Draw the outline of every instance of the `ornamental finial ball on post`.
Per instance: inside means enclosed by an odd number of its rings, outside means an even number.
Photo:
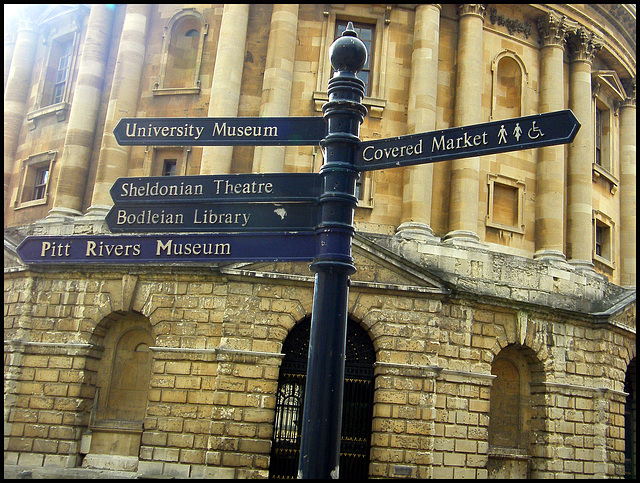
[[[355,74],[363,68],[367,61],[367,52],[366,47],[362,41],[358,38],[353,26],[353,22],[348,22],[346,29],[339,38],[334,41],[329,50],[330,61],[333,67],[336,71],[346,71]]]

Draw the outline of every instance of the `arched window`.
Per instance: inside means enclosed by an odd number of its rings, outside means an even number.
[[[191,8],[181,10],[172,17],[165,28],[164,41],[159,80],[154,91],[154,95],[183,94],[190,94],[199,92],[200,84],[200,68],[202,61],[205,37],[208,30],[208,26],[199,12]]]
[[[489,456],[488,469],[490,478],[527,478],[529,474],[531,427],[533,408],[531,396],[531,370],[528,362],[523,353],[523,349],[516,346],[507,346],[495,358],[492,364],[491,372],[495,377],[490,393],[489,436]]]
[[[113,360],[113,365],[105,408],[103,408],[105,419],[116,419],[139,422],[143,421],[146,409],[152,357],[149,347],[152,343],[150,335],[146,330],[134,328],[121,335],[116,345]]]
[[[492,93],[491,114],[490,118],[493,120],[506,119],[517,117],[524,115],[524,103],[528,74],[522,61],[516,53],[506,50],[496,56],[491,65],[492,73]]]
[[[122,464],[137,467],[143,424],[146,413],[153,356],[150,347],[154,345],[151,325],[147,318],[136,312],[121,313],[117,311],[106,318],[95,332],[104,334],[102,356],[97,369],[95,400],[90,425],[90,446],[85,458],[85,464],[98,468],[113,467],[113,455],[118,456]]]
[[[375,360],[374,348],[366,332],[355,322],[349,321],[347,327],[347,337],[340,465],[340,478],[368,478],[371,424],[373,401],[373,364]],[[302,413],[306,380],[310,325],[310,319],[305,319],[294,327],[285,340],[282,351],[285,355],[280,371],[276,401],[276,411],[270,463],[270,478],[295,478],[297,471],[301,433]]]

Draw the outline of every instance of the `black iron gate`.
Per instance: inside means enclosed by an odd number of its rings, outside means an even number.
[[[355,322],[349,321],[347,328],[347,341],[344,394],[343,399],[343,417],[340,456],[340,478],[367,478],[368,474],[373,395],[373,365],[375,358],[373,346],[366,332]],[[282,351],[285,355],[280,371],[276,405],[276,413],[270,463],[270,478],[296,478],[300,444],[302,414],[306,377],[310,324],[310,320],[306,319],[294,327],[284,342]]]

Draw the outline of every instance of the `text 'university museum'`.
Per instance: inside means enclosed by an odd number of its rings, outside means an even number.
[[[4,121],[4,464],[18,472],[110,470],[130,478],[296,478],[303,474],[304,444],[325,428],[303,424],[309,401],[326,395],[313,385],[309,354],[326,352],[318,314],[335,303],[314,304],[326,266],[352,267],[340,320],[344,322],[342,403],[328,408],[340,420],[339,463],[330,474],[342,478],[636,478],[636,6],[631,4],[226,4],[204,5],[155,4],[29,5],[5,14]],[[345,55],[347,43],[367,47],[360,65]],[[351,206],[343,220],[329,222],[335,207]],[[338,169],[354,180],[330,182]],[[331,255],[337,239],[348,256]],[[551,142],[568,125],[566,140]]]

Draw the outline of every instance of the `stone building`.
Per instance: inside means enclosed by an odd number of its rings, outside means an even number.
[[[341,476],[398,478],[589,477],[636,477],[636,5],[324,4],[274,5],[28,5],[19,19],[5,26],[4,231],[5,286],[4,373],[5,465],[115,468],[149,476],[253,478],[295,475],[314,279],[307,262],[84,264],[72,263],[24,264],[16,247],[30,235],[108,235],[105,215],[113,204],[109,190],[117,178],[242,173],[318,173],[323,157],[318,146],[119,146],[112,131],[121,118],[182,117],[321,116],[331,74],[328,47],[351,20],[370,53],[361,75],[367,86],[362,141],[571,109],[582,125],[571,144],[362,173],[358,186],[353,253],[357,269],[350,286]]]

